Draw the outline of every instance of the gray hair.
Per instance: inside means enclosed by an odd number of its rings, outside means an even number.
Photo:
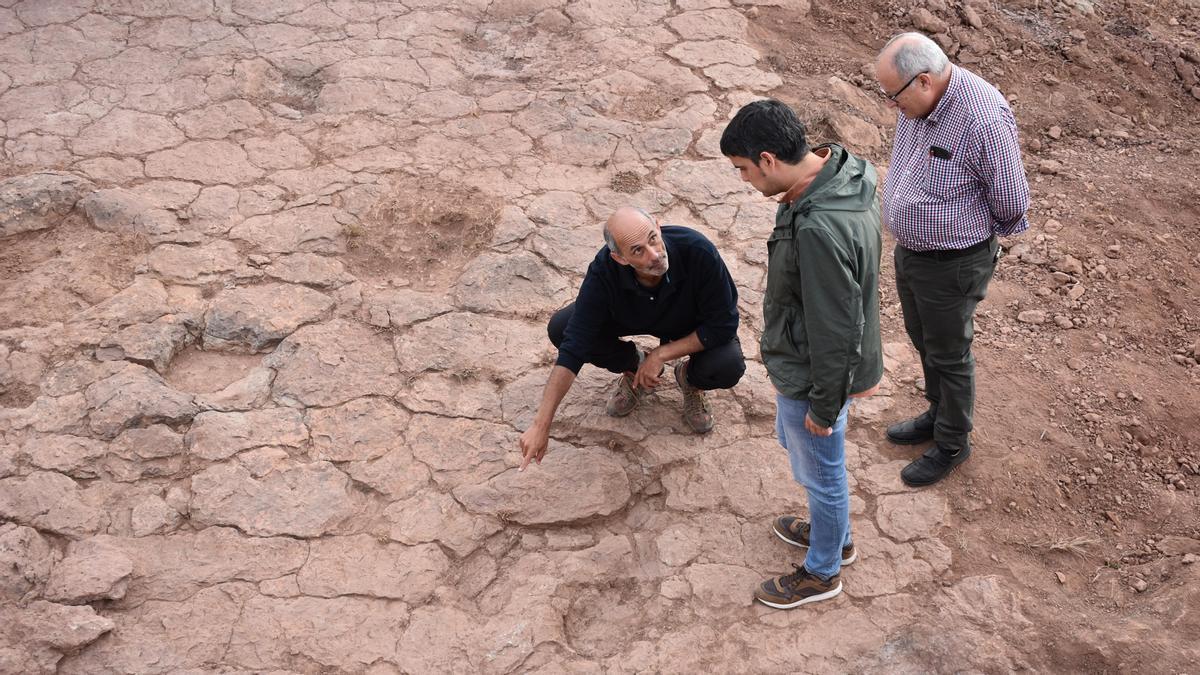
[[[924,34],[915,32],[907,32],[895,36],[883,47],[884,52],[894,43],[903,41],[892,54],[892,61],[900,80],[908,80],[923,72],[939,75],[949,63],[949,59],[938,44]]]
[[[607,222],[603,227],[603,235],[605,243],[610,252],[620,254],[618,246],[607,224]]]
[[[619,248],[606,222],[602,228],[604,241],[608,249],[612,253],[620,254]],[[633,208],[642,214],[651,224],[655,224],[655,219],[643,208],[634,206]]]

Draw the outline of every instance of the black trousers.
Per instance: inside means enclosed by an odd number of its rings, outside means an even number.
[[[735,337],[731,342],[692,354],[687,370],[687,379],[689,384],[701,390],[725,389],[733,387],[745,373],[745,362],[739,340]],[[637,348],[631,341],[618,339],[625,336],[614,324],[607,327],[587,362],[614,373],[635,372],[638,366]],[[554,314],[547,325],[550,341],[557,347],[561,345],[567,325],[574,311],[574,302]]]
[[[995,268],[998,243],[994,238],[975,252],[957,257],[923,255],[897,246],[894,253],[896,283],[907,334],[920,355],[925,379],[925,392],[931,415],[935,418],[934,439],[937,444],[953,451],[966,447],[971,429],[975,389],[975,362],[971,349],[973,338],[973,320],[977,304],[983,300]]]

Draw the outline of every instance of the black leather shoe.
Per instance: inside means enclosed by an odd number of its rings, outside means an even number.
[[[889,441],[896,444],[904,445],[919,444],[933,439],[935,422],[933,417],[928,411],[918,416],[889,426],[886,431],[886,435]]]
[[[949,451],[934,444],[922,456],[912,462],[901,471],[902,482],[911,487],[921,487],[931,485],[941,480],[957,466],[963,463],[970,457],[971,451],[969,446],[964,448],[953,454]]]

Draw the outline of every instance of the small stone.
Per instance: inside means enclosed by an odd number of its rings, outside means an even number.
[[[1200,561],[1200,557],[1196,554],[1192,553],[1187,553],[1182,558],[1182,563],[1186,565],[1193,564]]]
[[[1076,284],[1067,290],[1067,298],[1072,301],[1077,301],[1085,294],[1085,290],[1084,286],[1080,284]]]
[[[379,305],[374,305],[369,310],[367,321],[370,325],[380,328],[389,328],[391,321],[387,308]]]
[[[964,5],[961,10],[962,16],[967,25],[977,30],[983,28],[983,22],[979,14],[974,8],[969,5]]]
[[[1061,162],[1054,160],[1043,160],[1038,163],[1038,172],[1047,175],[1056,175],[1061,172],[1063,166]]]
[[[1051,126],[1048,131],[1048,135],[1053,139],[1057,140],[1062,137],[1062,131],[1061,127],[1057,126]]]
[[[1114,259],[1120,257],[1122,248],[1120,245],[1115,244],[1109,246],[1106,250],[1106,256]]]
[[[1058,232],[1062,230],[1063,224],[1059,221],[1055,219],[1048,219],[1044,225],[1045,231],[1053,233]]]
[[[1140,593],[1145,592],[1148,588],[1148,583],[1144,579],[1138,578],[1133,580],[1131,586],[1136,592]]]
[[[1016,319],[1022,323],[1034,325],[1042,325],[1046,320],[1046,313],[1040,310],[1027,310],[1019,313]]]
[[[1056,315],[1054,319],[1055,323],[1062,329],[1072,329],[1074,325],[1070,318],[1066,316],[1062,315]]]
[[[913,26],[919,30],[932,35],[943,33],[947,30],[947,24],[928,10],[924,8],[918,8],[913,10],[909,14],[909,18]]]
[[[1065,585],[1066,581],[1066,576],[1061,572],[1056,571],[1054,574],[1059,584]]]
[[[1053,268],[1057,271],[1062,272],[1076,278],[1081,277],[1084,271],[1082,262],[1078,259],[1070,255],[1066,255],[1060,260],[1054,263]]]

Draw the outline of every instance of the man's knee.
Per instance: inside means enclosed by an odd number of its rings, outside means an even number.
[[[734,342],[710,351],[701,358],[694,368],[689,364],[688,380],[691,385],[703,390],[724,389],[732,388],[740,381],[746,370],[745,360],[738,343]]]
[[[567,325],[573,313],[574,307],[574,302],[572,304],[556,312],[550,319],[547,326],[548,337],[552,343],[556,348],[560,346],[564,338]]]

